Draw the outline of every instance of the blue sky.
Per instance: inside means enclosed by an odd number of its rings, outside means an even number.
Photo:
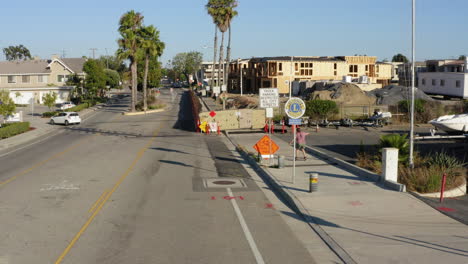
[[[233,22],[232,58],[248,58],[254,56],[285,56],[289,55],[324,56],[363,54],[377,56],[381,60],[400,52],[410,56],[411,34],[411,0],[239,0],[239,15]],[[2,2],[0,21],[0,47],[19,44],[25,44],[33,54],[47,59],[52,54],[61,54],[64,48],[68,57],[91,56],[90,48],[97,48],[97,55],[112,54],[116,49],[117,30],[119,17],[125,12],[131,9],[142,12],[145,17],[145,24],[154,24],[161,32],[161,37],[167,48],[162,59],[165,62],[179,52],[194,50],[203,52],[207,61],[212,57],[213,35],[214,27],[204,8],[206,0],[175,0],[171,1],[143,0],[85,0],[70,2],[51,0],[44,1],[30,0]],[[466,27],[468,7],[468,0],[417,0],[417,59],[449,58],[468,53],[468,36]]]

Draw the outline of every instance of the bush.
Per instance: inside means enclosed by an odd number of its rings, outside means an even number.
[[[44,112],[42,115],[42,117],[46,118],[44,117],[50,117],[55,116],[59,113],[57,112],[53,111],[55,112]]]
[[[65,111],[69,112],[78,112],[82,110],[90,107],[91,105],[91,103],[87,102],[85,103],[83,103],[74,107],[70,108]]]
[[[29,131],[30,127],[30,123],[28,122],[22,122],[18,123],[12,123],[1,127],[0,130],[0,139],[7,138]]]
[[[305,115],[314,118],[328,119],[331,115],[336,114],[339,112],[338,106],[337,106],[336,102],[329,100],[321,100],[315,99],[317,100],[310,100],[306,102],[306,110]]]
[[[399,161],[401,162],[405,162],[408,160],[409,150],[409,144],[406,133],[402,135],[396,134],[389,134],[387,135],[382,135],[380,139],[380,148],[397,148],[399,151]]]

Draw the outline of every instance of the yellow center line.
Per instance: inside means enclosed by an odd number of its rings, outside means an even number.
[[[88,213],[89,213],[93,212],[96,207],[99,203],[106,195],[109,191],[110,190],[106,190],[93,205],[88,211]]]
[[[139,150],[136,157],[131,164],[121,176],[118,181],[114,184],[113,188],[109,191],[98,207],[94,210],[93,214],[89,217],[85,223],[74,237],[55,262],[55,264],[60,264],[78,240],[86,230],[103,207],[112,195],[118,188],[125,179],[132,171],[138,162],[156,139],[156,137],[163,124],[162,122],[153,134],[153,136],[144,147]]]
[[[56,154],[48,158],[47,159],[36,163],[31,167],[22,171],[14,176],[4,181],[0,182],[0,187],[5,185],[13,181],[17,178],[24,175],[41,166],[49,162],[62,156],[68,152],[69,152],[77,147],[81,145],[82,142],[98,135],[94,135],[85,138],[79,141],[71,146],[67,148],[63,151]]]

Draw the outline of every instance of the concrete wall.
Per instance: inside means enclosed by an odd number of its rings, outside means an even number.
[[[418,87],[427,93],[444,95],[468,98],[468,73],[439,72],[425,72],[423,73],[419,73]],[[456,80],[460,81],[460,87],[456,88]],[[442,87],[441,80],[445,80],[445,83]],[[435,80],[435,85],[432,84],[432,80]],[[423,79],[426,82],[423,85]]]
[[[199,115],[201,123],[205,122],[218,122],[221,130],[244,129],[256,129],[263,128],[265,124],[265,110],[242,109],[238,110],[232,110],[216,111],[216,115],[213,119],[209,114],[209,112],[203,112]]]

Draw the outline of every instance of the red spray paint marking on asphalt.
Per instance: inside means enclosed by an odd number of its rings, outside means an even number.
[[[437,207],[438,210],[446,212],[455,212],[456,210],[452,208],[442,207]]]
[[[265,208],[268,209],[273,209],[273,204],[267,203]]]
[[[359,201],[352,201],[348,203],[351,205],[354,206],[359,206],[364,205]]]
[[[211,200],[216,200],[216,198],[217,197],[213,196],[212,195]]]

